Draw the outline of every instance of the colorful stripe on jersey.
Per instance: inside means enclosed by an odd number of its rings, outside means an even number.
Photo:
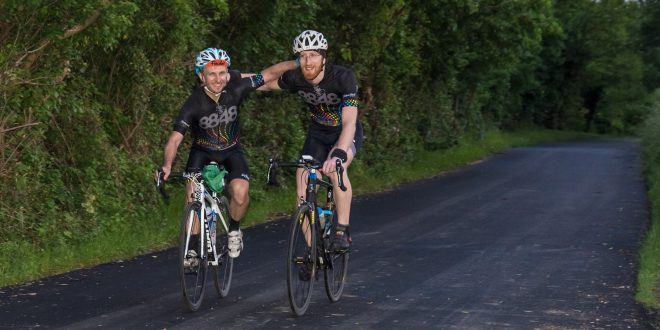
[[[345,98],[342,103],[342,107],[346,107],[348,106],[353,107],[357,107],[358,105],[358,99],[356,98]]]
[[[339,107],[333,107],[334,111],[329,108],[327,104],[319,104],[314,106],[310,106],[311,112],[311,118],[316,122],[323,125],[328,126],[339,126],[341,122],[341,115]]]
[[[228,125],[225,125],[224,129],[213,128],[205,130],[203,135],[196,138],[194,142],[197,145],[206,149],[218,151],[226,149],[236,144],[239,137],[238,126],[238,122],[235,121]]]

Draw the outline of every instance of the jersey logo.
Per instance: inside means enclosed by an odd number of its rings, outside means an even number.
[[[339,104],[341,100],[339,96],[333,93],[326,93],[323,89],[318,89],[313,92],[307,93],[303,91],[298,91],[298,94],[304,99],[306,103],[314,105],[322,104],[335,105]]]
[[[216,127],[221,124],[225,123],[229,123],[235,121],[237,116],[237,106],[232,106],[228,108],[223,105],[218,105],[216,108],[216,112],[208,116],[202,117],[199,121],[199,126],[203,129],[208,129]]]

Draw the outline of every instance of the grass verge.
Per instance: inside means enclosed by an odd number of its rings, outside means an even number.
[[[647,184],[651,218],[650,226],[640,252],[638,279],[638,288],[636,298],[651,312],[651,316],[654,320],[656,328],[660,329],[660,129],[660,109],[657,109],[651,116],[642,131],[642,157],[644,165],[644,173]]]

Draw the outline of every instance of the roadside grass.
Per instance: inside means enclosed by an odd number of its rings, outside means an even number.
[[[660,109],[656,109],[647,122],[642,131],[642,157],[644,165],[644,173],[647,184],[651,218],[650,226],[640,252],[639,261],[638,285],[636,299],[653,311],[656,327],[660,328],[660,129]]]
[[[41,277],[61,273],[75,269],[88,267],[107,262],[123,260],[172,247],[176,244],[181,211],[183,206],[183,187],[170,186],[168,189],[172,196],[170,204],[162,204],[158,211],[150,219],[136,219],[134,227],[117,229],[111,232],[104,232],[89,240],[82,242],[74,246],[53,244],[47,251],[37,251],[27,242],[10,242],[0,246],[0,287],[35,280]],[[456,146],[445,150],[417,152],[413,160],[388,167],[384,173],[373,174],[366,170],[364,165],[359,162],[359,158],[351,169],[351,180],[356,195],[390,189],[404,183],[434,176],[460,167],[512,147],[532,145],[544,142],[591,138],[598,137],[592,134],[534,129],[528,129],[510,133],[494,131],[487,132],[481,140],[465,138]],[[264,174],[252,173],[257,178],[251,184],[251,204],[243,226],[250,226],[286,216],[293,208],[295,201],[295,180],[292,174],[282,175],[278,180],[283,184],[279,187],[267,187],[263,181]],[[265,171],[265,167],[256,169],[256,165],[253,172]]]

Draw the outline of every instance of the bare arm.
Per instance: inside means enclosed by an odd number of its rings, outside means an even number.
[[[171,167],[177,152],[179,146],[183,139],[184,135],[176,131],[173,131],[170,136],[164,150],[164,157],[162,167],[164,174],[164,179],[167,180],[171,171]]]
[[[277,80],[287,71],[292,70],[297,68],[296,61],[290,60],[292,61],[286,61],[275,64],[265,69],[261,73],[263,78],[265,82],[265,84],[256,90],[263,91],[277,91],[281,90],[277,84]],[[242,78],[249,77],[255,75],[254,73],[242,73],[241,76]]]
[[[286,61],[275,64],[269,67],[262,71],[262,75],[265,82],[277,81],[282,74],[287,71],[297,68],[296,61],[290,60],[292,61]]]
[[[350,106],[342,108],[342,130],[340,134],[339,138],[336,144],[337,147],[345,151],[347,151],[353,142],[354,136],[355,136],[357,119],[358,111],[357,107]]]
[[[279,87],[277,78],[274,80],[270,81],[265,84],[257,89],[259,91],[279,91],[283,90]]]
[[[355,135],[356,129],[358,111],[357,107],[352,106],[342,107],[342,130],[335,146],[336,149],[340,149],[344,151],[348,154]],[[332,157],[324,162],[323,171],[326,173],[331,173],[335,171],[335,164],[338,157]]]

